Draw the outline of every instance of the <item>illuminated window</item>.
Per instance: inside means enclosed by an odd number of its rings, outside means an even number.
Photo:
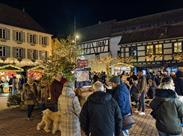
[[[159,44],[155,45],[155,50],[156,54],[162,54],[162,44]]]
[[[178,53],[182,52],[182,42],[178,42],[174,43],[174,53]]]
[[[153,45],[148,45],[146,48],[146,55],[152,55],[153,53]]]

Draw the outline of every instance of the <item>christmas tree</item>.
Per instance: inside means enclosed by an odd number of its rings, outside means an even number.
[[[71,36],[70,36],[66,39],[59,38],[55,38],[53,39],[52,52],[52,56],[47,59],[45,63],[44,61],[45,71],[46,76],[49,80],[51,79],[58,73],[63,73],[67,80],[73,80],[74,78],[72,72],[74,69],[76,65],[77,57],[79,56],[80,52],[80,51],[77,47],[73,37]]]

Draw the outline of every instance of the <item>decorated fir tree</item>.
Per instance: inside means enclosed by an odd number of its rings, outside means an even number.
[[[43,64],[45,67],[45,71],[46,77],[50,80],[58,73],[63,73],[67,80],[73,80],[74,76],[73,76],[72,72],[74,69],[76,65],[77,57],[78,57],[80,52],[75,43],[73,39],[74,38],[70,36],[66,39],[56,38],[53,39],[52,52],[52,56],[46,60]]]

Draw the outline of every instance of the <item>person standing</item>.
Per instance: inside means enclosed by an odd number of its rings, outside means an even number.
[[[173,81],[171,77],[166,77],[162,79],[162,81],[160,85],[160,89],[157,89],[156,92],[156,96],[152,101],[150,105],[152,109],[152,110],[151,114],[156,121],[156,128],[158,129],[159,135],[160,136],[182,136],[182,125],[181,127],[183,116],[183,102],[179,100],[178,95],[176,94],[174,85]]]
[[[112,95],[112,96],[117,102],[119,106],[121,111],[122,117],[123,118],[128,115],[131,115],[131,111],[130,96],[130,92],[127,88],[125,84],[122,81],[121,83],[120,77],[116,76],[115,76],[111,78],[110,81],[112,84],[112,90],[108,92]],[[123,128],[122,132],[124,136],[128,136],[129,134],[128,129],[132,127],[133,126],[129,126],[126,128],[123,127]]]
[[[57,107],[59,106],[57,105],[58,99],[62,91],[63,86],[66,81],[66,79],[64,79],[62,74],[60,73],[58,73],[55,77],[52,83],[51,84],[50,90],[51,96],[51,101],[53,104],[53,106],[51,110],[54,111],[58,111]]]
[[[23,88],[22,102],[23,100],[24,102],[24,104],[27,105],[27,119],[30,120],[31,118],[35,103],[36,103],[36,98],[34,92],[31,88],[29,84],[26,83]]]
[[[74,89],[74,83],[70,82],[66,82],[68,83],[65,83],[63,88],[62,93],[59,97],[58,102],[58,112],[62,113],[61,114],[60,126],[61,128],[61,135],[64,136],[80,136],[81,134],[80,129],[79,116],[81,109],[80,104],[78,98],[75,94]]]
[[[146,78],[143,74],[143,72],[144,71],[140,70],[138,72],[138,83],[137,87],[138,85],[139,97],[139,102],[138,109],[139,115],[145,115],[145,97],[147,90],[147,82]]]
[[[178,72],[177,70],[175,81],[175,91],[176,91],[178,95],[183,96],[183,72],[179,70]]]
[[[94,93],[90,95],[86,102],[85,102],[80,114],[80,123],[82,132],[84,132],[86,136],[118,136],[121,134],[122,126],[122,118],[121,113],[119,107],[117,103],[112,97],[110,94],[104,92],[104,88],[102,83],[98,81],[96,82],[95,82],[93,86],[94,88]]]
[[[50,94],[49,85],[48,81],[45,79],[41,79],[40,83],[38,85],[39,90],[38,88],[38,94],[37,98],[41,108],[41,110],[45,110],[46,106],[46,103],[48,103],[48,99]]]

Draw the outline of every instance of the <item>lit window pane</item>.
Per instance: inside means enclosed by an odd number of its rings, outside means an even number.
[[[155,46],[156,54],[162,54],[162,44],[158,44]]]

